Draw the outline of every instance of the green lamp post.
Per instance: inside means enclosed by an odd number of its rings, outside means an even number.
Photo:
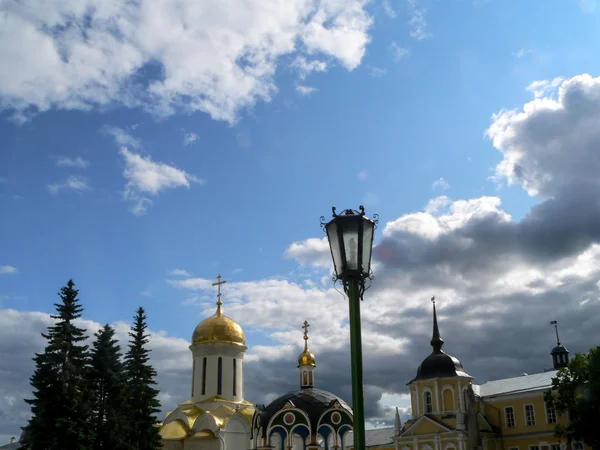
[[[365,432],[363,386],[362,348],[361,337],[360,303],[365,289],[365,281],[372,278],[370,268],[374,233],[379,216],[374,215],[375,221],[366,217],[364,207],[360,206],[359,211],[347,209],[338,215],[335,207],[332,208],[333,219],[326,223],[325,218],[321,216],[321,225],[326,231],[331,251],[334,267],[334,280],[342,283],[345,292],[349,299],[349,316],[350,328],[353,414],[354,424],[353,432],[354,442],[354,450],[365,450]]]

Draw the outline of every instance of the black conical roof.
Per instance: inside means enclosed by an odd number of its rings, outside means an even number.
[[[433,349],[432,353],[424,359],[417,369],[417,375],[411,382],[416,380],[440,377],[447,377],[460,376],[472,378],[469,374],[465,372],[461,362],[456,358],[442,351],[442,347],[444,342],[440,334],[435,303],[435,298],[432,298],[433,306],[433,330],[431,342],[430,342]]]

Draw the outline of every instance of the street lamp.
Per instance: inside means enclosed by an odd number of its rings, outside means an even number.
[[[352,394],[354,426],[353,430],[354,442],[354,450],[365,450],[365,428],[364,417],[362,355],[360,311],[360,305],[365,289],[365,279],[371,279],[371,272],[370,268],[374,233],[379,216],[374,215],[375,221],[366,217],[364,207],[360,206],[358,211],[348,209],[337,215],[335,206],[332,208],[333,219],[326,223],[325,218],[321,216],[321,225],[326,231],[331,251],[334,267],[334,280],[341,282],[349,299],[350,339],[351,345]]]

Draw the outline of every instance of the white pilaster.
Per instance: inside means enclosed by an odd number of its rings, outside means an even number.
[[[436,378],[434,382],[435,388],[436,406],[436,412],[439,413],[440,413],[440,401],[439,388],[438,379]]]

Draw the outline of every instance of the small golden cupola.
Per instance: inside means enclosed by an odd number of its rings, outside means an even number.
[[[212,284],[218,286],[217,305],[217,309],[214,315],[204,320],[197,325],[193,333],[192,340],[192,344],[219,343],[227,343],[245,346],[245,335],[240,325],[236,322],[223,314],[221,296],[221,285],[226,283],[226,281],[221,281],[222,275],[218,274],[218,282]]]
[[[310,388],[314,387],[314,370],[316,366],[316,360],[314,355],[308,348],[308,327],[311,325],[305,320],[303,325],[304,333],[304,349],[298,359],[298,366],[300,373],[300,380],[301,388]]]

